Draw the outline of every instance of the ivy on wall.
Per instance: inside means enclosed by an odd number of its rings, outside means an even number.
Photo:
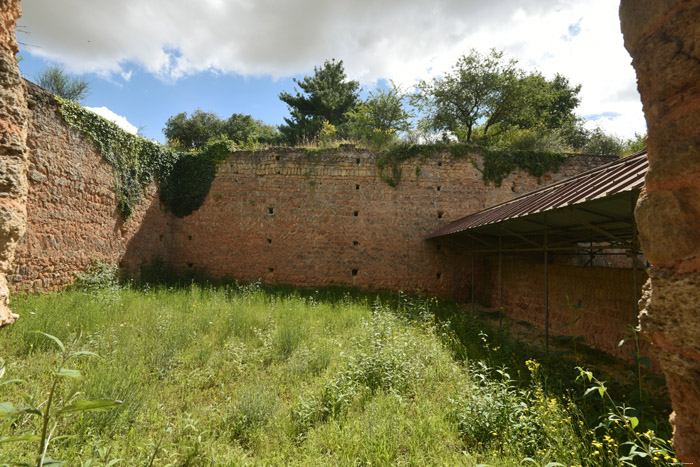
[[[472,145],[462,144],[439,143],[426,145],[404,144],[397,144],[380,154],[377,160],[378,170],[381,180],[393,187],[397,187],[401,180],[402,172],[400,165],[404,161],[415,158],[423,160],[441,153],[448,153],[454,158],[470,158],[475,167],[482,173],[482,179],[486,184],[492,183],[496,186],[500,186],[503,180],[517,168],[527,171],[531,175],[539,178],[549,172],[557,172],[568,156],[548,151],[522,150],[509,151],[480,149]],[[479,168],[476,162],[470,155],[476,152],[481,153],[483,157],[483,167]]]
[[[557,172],[563,162],[567,159],[568,155],[547,151],[524,150],[510,151],[494,151],[484,150],[482,152],[483,158],[482,177],[485,183],[493,182],[496,187],[500,186],[503,180],[517,168],[527,171],[528,174],[539,179],[548,172]]]
[[[97,146],[100,153],[114,167],[114,187],[118,208],[125,218],[128,218],[141,199],[147,186],[157,177],[161,180],[168,177],[179,155],[175,152],[156,143],[126,132],[115,124],[85,109],[75,102],[54,96],[64,121],[73,128],[80,131]]]
[[[200,207],[208,195],[219,164],[227,159],[233,150],[233,143],[225,138],[208,143],[204,151],[183,153],[167,176],[159,179],[161,188],[160,195],[161,200],[177,217],[185,217]]]
[[[75,102],[54,96],[59,106],[60,112],[65,122],[70,126],[86,135],[96,146],[101,154],[114,168],[114,189],[117,200],[118,208],[127,219],[142,198],[145,190],[150,183],[157,179],[160,186],[160,198],[166,208],[180,218],[190,214],[201,206],[209,192],[219,164],[233,152],[233,143],[226,138],[209,143],[204,150],[196,152],[178,152],[125,131],[113,123],[85,109]]]

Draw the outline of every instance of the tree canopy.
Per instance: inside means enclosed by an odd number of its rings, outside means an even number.
[[[325,61],[321,68],[314,67],[314,75],[305,77],[301,80],[293,79],[299,89],[295,89],[295,94],[284,92],[280,93],[279,98],[289,106],[290,117],[284,119],[286,123],[279,128],[281,132],[289,143],[294,144],[312,140],[318,136],[325,122],[343,131],[342,126],[348,119],[347,113],[357,106],[359,97],[359,81],[347,80],[342,61]]]
[[[516,60],[506,60],[501,52],[493,49],[485,56],[472,49],[469,55],[462,56],[445,76],[419,83],[413,102],[425,113],[427,126],[433,130],[450,132],[461,141],[471,142],[476,134],[483,139],[505,131],[512,127],[531,129],[536,127],[557,128],[575,119],[573,112],[579,103],[578,94],[581,86],[571,86],[566,78],[558,74],[551,82],[538,73],[527,73],[518,68]]]
[[[260,120],[255,120],[252,116],[236,113],[232,114],[228,119],[224,120],[214,113],[204,111],[197,109],[190,116],[185,112],[180,113],[168,119],[163,131],[170,146],[186,150],[200,150],[205,148],[209,141],[225,136],[240,147],[252,147],[258,144],[276,144],[279,140],[279,133],[275,127],[267,125]]]
[[[381,147],[395,140],[400,132],[408,132],[411,127],[410,118],[414,116],[404,108],[403,102],[405,97],[399,88],[392,83],[391,89],[386,90],[378,88],[369,94],[367,98],[355,108],[348,112],[348,124],[350,137],[369,144],[375,147]]]
[[[64,68],[60,66],[53,66],[49,65],[37,75],[37,84],[43,88],[62,98],[77,102],[81,102],[89,93],[90,89],[90,85],[86,78],[71,76],[65,72]]]

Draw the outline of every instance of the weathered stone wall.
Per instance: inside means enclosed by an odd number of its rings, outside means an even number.
[[[619,341],[632,335],[630,327],[635,324],[633,279],[632,268],[586,267],[549,263],[549,304],[550,336],[583,336],[586,345],[603,350],[623,359],[633,352],[633,343],[618,348]],[[502,263],[503,305],[505,314],[516,320],[522,320],[537,325],[544,333],[545,321],[545,303],[544,298],[545,282],[544,261],[541,255],[522,255],[514,256],[504,255]],[[497,308],[499,303],[499,273],[497,256],[489,256],[484,260],[485,272],[476,281],[484,281],[484,286],[478,289],[484,292],[479,297],[481,302]],[[639,270],[637,290],[640,290],[647,278],[645,272]],[[650,347],[643,342],[640,346],[643,355],[648,356]]]
[[[119,212],[113,187],[114,181],[113,170],[85,135],[72,129],[64,123],[52,95],[27,81],[29,109],[29,122],[27,142],[29,149],[29,191],[27,203],[27,232],[19,244],[10,280],[15,291],[56,290],[72,282],[75,272],[83,271],[93,260],[102,259],[134,271],[142,261],[157,255],[167,260],[169,232],[169,217],[160,209],[155,184],[149,186],[145,199],[125,223]]]
[[[11,269],[17,244],[25,231],[27,184],[26,176],[27,166],[27,152],[25,144],[27,133],[25,91],[17,64],[16,56],[18,48],[15,38],[15,29],[17,21],[21,14],[19,0],[0,0],[0,327],[11,323],[18,317],[9,310],[9,291],[6,276]]]
[[[219,169],[208,197],[200,209],[184,219],[173,219],[171,261],[177,269],[202,268],[212,274],[240,279],[261,279],[265,282],[309,286],[338,284],[369,288],[425,290],[446,296],[452,294],[453,255],[422,239],[445,223],[539,187],[537,179],[519,171],[506,178],[501,187],[487,186],[470,160],[445,154],[403,162],[401,183],[394,189],[379,178],[375,153],[347,148],[316,154],[299,151],[240,152],[233,155]],[[562,179],[609,160],[582,156],[568,161],[558,173],[543,177],[544,183]]]
[[[700,0],[621,0],[620,14],[626,47],[633,58],[648,129],[647,142],[649,165],[645,188],[636,208],[642,250],[653,267],[643,302],[644,308],[640,316],[641,328],[653,341],[666,376],[675,414],[674,445],[679,456],[685,462],[700,464],[700,316],[700,21]]]

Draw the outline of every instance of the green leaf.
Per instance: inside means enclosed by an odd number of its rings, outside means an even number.
[[[20,410],[21,413],[32,414],[40,416],[43,416],[43,413],[37,409],[29,408],[31,409],[26,409]]]
[[[632,428],[633,429],[637,427],[639,423],[639,421],[637,417],[629,417],[628,419],[631,424]]]
[[[20,411],[16,409],[12,403],[10,402],[3,402],[1,403],[0,404],[0,419],[3,418],[7,418],[17,414],[21,412]]]
[[[42,466],[47,467],[56,467],[64,465],[67,461],[60,461],[49,458],[44,458]]]
[[[597,387],[591,387],[586,390],[584,394],[584,397],[591,393],[597,389],[599,388]]]
[[[93,352],[87,351],[77,351],[71,353],[68,358],[71,358],[79,356],[90,356],[99,358],[100,356],[97,354]]]
[[[650,368],[650,361],[649,357],[639,357],[638,360],[639,364],[645,366],[646,368]]]
[[[63,408],[60,412],[63,413],[79,412],[84,411],[106,411],[124,403],[122,401],[106,400],[83,400],[81,401],[77,401]]]
[[[65,352],[65,347],[63,343],[56,337],[52,335],[39,331],[32,331],[30,332],[43,335],[46,337],[54,341],[58,346],[62,352]]]
[[[14,379],[12,380],[5,381],[1,383],[0,382],[0,387],[4,386],[5,385],[13,383],[25,383],[26,381],[19,379]]]
[[[34,442],[40,440],[40,437],[36,435],[31,435],[27,434],[27,435],[18,436],[14,437],[4,437],[0,438],[0,444],[4,443],[17,442],[27,441],[28,442]]]
[[[82,379],[83,377],[79,370],[60,368],[55,374],[58,376],[71,378],[76,379]]]

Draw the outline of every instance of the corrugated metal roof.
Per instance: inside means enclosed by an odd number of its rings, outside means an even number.
[[[428,239],[452,234],[509,220],[592,201],[642,188],[648,165],[645,151],[632,155],[587,171],[572,177],[531,192],[509,201],[494,206],[462,218],[447,225],[430,235]]]

